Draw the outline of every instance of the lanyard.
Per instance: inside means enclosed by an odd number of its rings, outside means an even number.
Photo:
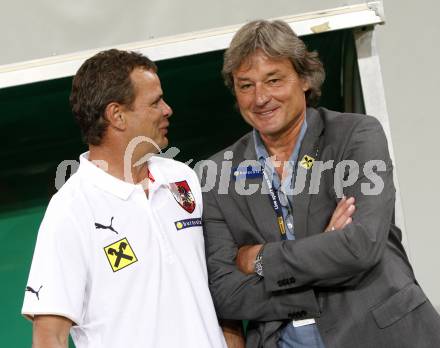
[[[277,221],[281,238],[283,240],[287,240],[286,229],[283,214],[281,204],[278,197],[273,188],[272,180],[270,180],[267,173],[263,167],[263,175],[268,187],[270,196],[269,195],[269,199],[277,217]],[[319,159],[319,153],[320,151],[319,146],[319,142],[315,146],[315,160]],[[292,174],[292,179],[294,183],[296,179],[296,169]]]
[[[280,233],[281,239],[283,240],[287,240],[286,230],[285,225],[281,204],[278,197],[275,193],[273,187],[272,181],[269,178],[266,172],[267,171],[263,169],[263,175],[266,181],[269,191],[269,195],[270,193],[269,199],[275,212],[277,217],[277,221]]]

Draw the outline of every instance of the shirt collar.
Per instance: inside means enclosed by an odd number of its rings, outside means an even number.
[[[143,189],[141,184],[132,184],[119,179],[107,173],[103,169],[99,168],[88,159],[89,155],[89,151],[80,155],[80,166],[77,172],[84,178],[95,186],[107,192],[124,200],[127,200],[134,190]],[[154,178],[154,182],[150,181],[149,190],[153,190],[158,187],[164,184],[168,184],[165,177],[158,167],[156,158],[153,156],[147,161],[149,170]]]
[[[257,158],[261,162],[270,157],[258,131],[255,129],[253,129],[253,136]],[[289,160],[293,162],[297,161],[298,154],[307,129],[307,122],[305,116],[301,128],[300,133],[292,153]]]

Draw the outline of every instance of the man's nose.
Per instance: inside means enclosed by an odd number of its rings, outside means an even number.
[[[264,85],[260,84],[256,84],[255,90],[256,104],[257,106],[261,106],[267,103],[270,99],[270,95]]]
[[[171,107],[164,101],[163,102],[162,108],[162,112],[164,116],[164,117],[168,118],[169,117],[173,114],[173,111]]]

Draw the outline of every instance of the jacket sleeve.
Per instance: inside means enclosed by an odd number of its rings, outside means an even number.
[[[223,217],[213,190],[204,194],[204,228],[206,251],[210,288],[218,315],[223,319],[232,319],[266,321],[283,320],[295,317],[307,313],[314,317],[319,316],[319,310],[314,291],[310,289],[295,289],[272,292],[267,290],[263,280],[257,275],[245,275],[236,268],[235,260],[238,248],[228,226]]]
[[[269,243],[264,247],[263,258],[266,290],[270,291],[308,287],[355,286],[362,278],[362,274],[374,267],[381,260],[387,241],[395,203],[395,190],[393,182],[393,167],[389,156],[386,138],[380,123],[373,117],[366,116],[356,125],[348,141],[342,156],[342,160],[354,160],[359,166],[359,173],[358,178],[351,186],[344,188],[344,194],[348,197],[355,197],[356,212],[353,216],[353,222],[340,230],[315,234],[309,237],[297,240]],[[383,164],[374,173],[374,177],[368,170],[372,164],[379,161]]]

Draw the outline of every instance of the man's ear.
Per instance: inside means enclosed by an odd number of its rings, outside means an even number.
[[[310,89],[310,85],[309,80],[306,76],[305,78],[301,78],[302,84],[302,86],[301,86],[304,93],[308,91]]]
[[[105,111],[105,116],[108,122],[109,122],[109,126],[117,129],[123,131],[127,127],[126,120],[124,113],[124,107],[120,104],[116,102],[111,102],[106,106]]]

